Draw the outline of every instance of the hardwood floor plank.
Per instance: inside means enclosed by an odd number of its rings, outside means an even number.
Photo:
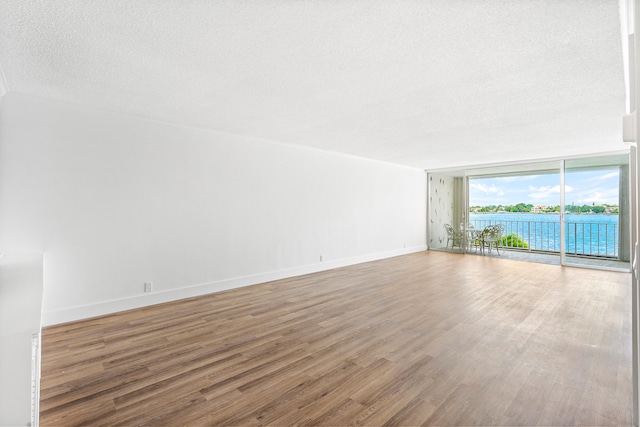
[[[362,387],[363,382],[366,382],[370,378],[381,374],[394,367],[388,360],[380,359],[369,366],[365,368],[358,369],[353,375],[343,378],[343,382],[337,387],[333,387],[326,390],[321,397],[300,408],[297,415],[292,414],[288,414],[289,419],[279,419],[272,422],[273,426],[287,422],[293,422],[298,423],[303,419],[302,423],[321,425],[322,420],[330,416],[337,417],[336,408],[340,408],[347,400],[353,402],[349,397]],[[321,376],[315,376],[317,378],[328,374],[323,372]]]
[[[318,405],[334,390],[339,386],[341,382],[347,381],[351,378],[360,374],[364,369],[358,365],[345,361],[334,369],[320,376],[314,377],[307,385],[304,389],[289,393],[294,397],[296,411],[292,411],[291,408],[283,407],[277,400],[266,406],[261,408],[252,414],[257,420],[266,425],[294,425],[310,417],[315,416],[319,410]]]
[[[47,328],[42,338],[41,425],[52,425],[244,425],[589,425],[615,426],[631,424],[631,290],[629,274],[534,264],[504,259],[433,252],[424,252],[301,276]]]

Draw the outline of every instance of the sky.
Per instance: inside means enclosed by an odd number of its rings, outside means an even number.
[[[516,176],[493,178],[470,179],[469,206],[506,205],[515,205],[519,203],[529,203],[535,205],[554,206],[560,204],[560,195],[559,174],[545,174],[541,175]],[[566,172],[565,193],[565,205],[600,205],[604,204],[617,205],[618,200],[619,173],[617,169],[588,171],[584,172]]]

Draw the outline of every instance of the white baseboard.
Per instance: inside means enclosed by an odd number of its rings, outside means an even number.
[[[121,299],[105,301],[93,304],[72,307],[43,313],[43,325],[48,326],[80,320],[148,306],[232,289],[321,271],[383,259],[427,250],[426,244],[415,247],[401,249],[338,260],[329,261],[288,269],[202,284],[194,285],[170,290],[154,292]]]

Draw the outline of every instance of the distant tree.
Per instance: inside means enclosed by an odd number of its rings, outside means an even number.
[[[500,211],[516,213],[522,213],[531,212],[533,205],[531,204],[519,203],[515,205],[500,205],[474,206],[469,208],[470,213],[494,213]],[[618,205],[587,205],[577,206],[573,204],[565,206],[565,211],[571,213],[594,213],[598,214],[607,213],[618,214]],[[560,208],[559,204],[554,206],[549,206],[543,211],[549,213],[555,213],[560,212]]]
[[[513,212],[530,212],[533,205],[530,205],[522,203],[518,203],[514,208]]]
[[[494,205],[488,205],[490,206],[485,206],[480,208],[479,211],[483,213],[494,212],[496,211],[496,206]]]

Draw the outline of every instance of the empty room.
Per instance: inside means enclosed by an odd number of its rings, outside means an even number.
[[[640,10],[635,0],[515,1],[143,1],[0,0],[0,425],[331,426],[366,425],[638,426],[637,155],[635,14]]]

